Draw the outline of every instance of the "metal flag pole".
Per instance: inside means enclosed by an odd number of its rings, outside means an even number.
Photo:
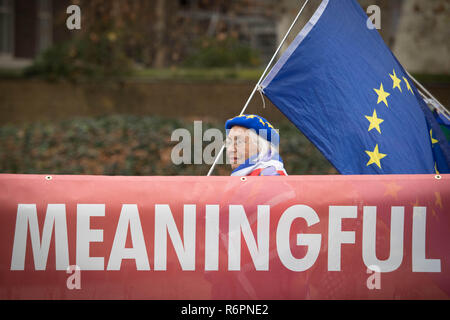
[[[424,91],[426,95],[422,92],[419,89],[418,91],[427,103],[426,99],[431,99],[437,104],[433,104],[433,106],[440,110],[443,115],[448,119],[450,120],[450,114],[449,110],[445,109],[447,108],[441,104],[425,87],[417,80],[407,71],[405,70],[408,75],[415,83],[420,89]]]
[[[282,46],[285,42],[287,38],[293,27],[297,21],[306,5],[309,1],[310,0],[305,0],[304,4],[303,5],[299,11],[278,47],[266,67],[255,86],[239,115],[242,115],[245,111],[248,105],[253,97],[265,75],[276,57]],[[216,157],[207,175],[208,176],[210,176],[213,171],[218,160],[221,156],[225,147],[225,143],[224,142],[220,151]]]

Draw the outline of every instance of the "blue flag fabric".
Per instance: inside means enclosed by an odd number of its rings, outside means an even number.
[[[311,19],[301,31],[261,83],[261,91],[313,143],[335,167],[341,174],[401,174],[449,172],[450,152],[444,136],[435,119],[405,71],[384,42],[376,29],[368,27],[368,17],[355,0],[323,0]]]
[[[436,110],[432,113],[426,105],[424,101],[421,98],[419,101],[421,107],[424,112],[427,123],[427,127],[430,135],[433,155],[435,163],[435,171],[437,174],[442,173],[450,173],[450,142],[447,138],[444,132],[443,128],[446,128],[445,123],[449,124],[447,119],[442,119],[436,111]],[[441,122],[445,125],[441,125],[440,121]]]
[[[448,144],[450,144],[450,118],[447,118],[450,116],[445,116],[444,114],[437,111],[437,109],[436,108],[433,112],[433,116],[434,116],[436,120],[443,132],[447,140]]]

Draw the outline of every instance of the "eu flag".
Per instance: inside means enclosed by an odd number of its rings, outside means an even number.
[[[316,146],[341,174],[400,174],[449,172],[450,154],[447,141],[439,126],[406,72],[386,45],[375,28],[369,28],[368,17],[355,0],[323,0],[315,13],[261,83],[261,90],[285,116],[295,124]]]

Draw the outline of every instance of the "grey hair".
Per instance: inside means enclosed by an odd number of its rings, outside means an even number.
[[[257,148],[257,152],[258,156],[255,160],[257,162],[269,154],[273,154],[274,152],[278,152],[278,148],[273,144],[259,135],[252,129],[247,129],[249,130],[249,134],[250,140]]]

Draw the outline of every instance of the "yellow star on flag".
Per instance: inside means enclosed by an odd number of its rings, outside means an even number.
[[[370,158],[366,166],[368,166],[371,164],[375,163],[381,170],[381,165],[380,160],[387,156],[386,154],[383,154],[379,152],[378,148],[378,144],[377,143],[373,151],[365,151],[369,156]]]
[[[377,117],[376,110],[374,110],[372,117],[368,116],[365,116],[370,123],[370,125],[368,131],[369,131],[375,128],[381,135],[380,125],[384,120]]]
[[[413,92],[411,87],[408,81],[404,76],[403,79],[405,81],[408,91],[409,91],[413,94],[415,93]]]
[[[402,79],[400,79],[396,76],[395,69],[393,69],[393,75],[389,74],[390,76],[393,81],[393,89],[398,88],[402,93],[401,84],[400,86],[401,80]]]
[[[432,135],[432,129],[430,129],[430,136],[432,144],[438,143],[439,141],[438,140],[433,138]]]
[[[436,161],[434,167],[435,168],[435,172],[436,174],[440,174],[439,170],[438,172]]]
[[[377,93],[378,97],[377,104],[378,104],[382,101],[384,102],[387,107],[388,107],[388,103],[386,99],[390,94],[390,93],[384,91],[383,85],[382,82],[379,89],[375,89],[374,87],[374,91]]]

